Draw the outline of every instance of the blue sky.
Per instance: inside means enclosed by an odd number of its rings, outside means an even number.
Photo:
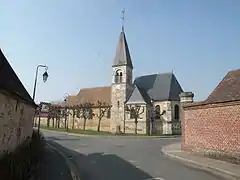
[[[65,93],[74,94],[81,88],[107,85],[111,84],[111,67],[121,27],[121,9],[125,6],[125,30],[134,66],[134,76],[163,72],[169,72],[173,71],[184,90],[194,92],[197,101],[206,98],[228,71],[239,68],[240,56],[240,1],[236,0],[130,0],[22,0],[16,1],[10,0],[0,0],[0,47],[30,94],[32,94],[36,65],[46,63],[49,67],[49,80],[43,84],[41,75],[45,69],[40,69],[36,101],[45,101],[63,99]]]

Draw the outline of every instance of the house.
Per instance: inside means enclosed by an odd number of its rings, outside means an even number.
[[[208,97],[207,99],[201,102],[188,102],[183,105],[182,126],[182,149],[186,151],[192,151],[200,153],[209,156],[213,156],[218,157],[222,156],[226,159],[236,159],[240,162],[240,96],[240,69],[236,70],[233,70],[227,73],[226,75],[213,91]]]
[[[33,120],[35,112],[36,105],[31,97],[23,85],[5,57],[3,53],[0,48],[0,153],[6,150],[12,151],[28,137],[32,135]]]
[[[98,101],[103,102],[111,109],[101,121],[101,131],[108,131],[115,133],[120,131],[124,133],[134,133],[136,129],[138,134],[145,134],[150,133],[150,128],[154,134],[171,134],[180,132],[180,98],[179,96],[183,91],[176,77],[172,72],[168,73],[161,73],[146,75],[138,77],[133,81],[133,74],[132,76],[133,65],[124,29],[122,28],[119,38],[116,50],[116,54],[113,61],[112,68],[112,83],[110,86],[87,88],[81,89],[77,95],[69,96],[67,99],[68,106],[72,106],[88,102],[92,103],[95,105],[93,109],[95,115],[99,114],[99,108],[97,104]],[[83,121],[77,117],[73,117],[73,111],[68,118],[70,128],[83,128]],[[97,116],[95,116],[86,122],[86,129],[97,130],[98,119]],[[137,131],[136,128],[136,121],[134,118],[132,111],[134,107],[141,108],[141,112],[137,120]],[[174,132],[176,130],[179,132]]]

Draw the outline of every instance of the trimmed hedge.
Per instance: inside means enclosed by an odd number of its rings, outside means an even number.
[[[44,153],[44,149],[45,143],[44,136],[40,133],[36,131],[33,131],[32,136],[33,137],[28,137],[22,144],[18,146],[14,152],[5,152],[1,159],[0,160],[0,179],[3,180],[27,180],[32,178],[36,175],[39,165],[39,164]]]

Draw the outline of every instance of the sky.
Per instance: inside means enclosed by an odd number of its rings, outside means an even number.
[[[158,73],[173,72],[184,90],[194,92],[196,101],[203,100],[210,94],[228,71],[239,68],[240,56],[240,0],[234,0],[116,0],[0,0],[0,47],[27,90],[32,95],[36,66],[40,64],[48,65],[49,78],[45,84],[42,80],[42,75],[46,69],[41,68],[39,72],[36,96],[36,102],[43,101],[62,100],[67,94],[74,95],[82,88],[111,85],[111,68],[121,28],[121,10],[125,7],[125,31],[134,67],[134,77],[149,74]]]

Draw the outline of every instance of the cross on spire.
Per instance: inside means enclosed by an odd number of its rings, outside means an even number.
[[[125,8],[123,8],[121,12],[122,14],[121,18],[122,20],[122,32],[124,32],[124,24],[125,16],[124,18],[125,12]]]

